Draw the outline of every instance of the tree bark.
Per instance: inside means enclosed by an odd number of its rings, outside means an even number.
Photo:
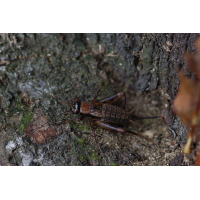
[[[10,163],[14,165],[195,165],[194,159],[189,160],[183,155],[181,145],[186,143],[187,135],[185,127],[173,112],[171,106],[176,96],[179,84],[179,78],[177,72],[180,67],[187,75],[191,75],[185,66],[183,55],[185,51],[194,52],[194,42],[200,34],[0,34],[0,104],[1,108],[0,127],[0,160],[6,160],[0,163]],[[160,115],[164,116],[166,124],[160,119],[152,119],[141,121],[135,121],[140,125],[126,125],[127,129],[132,130],[151,140],[150,142],[128,133],[123,134],[96,128],[100,150],[97,153],[94,137],[87,121],[68,124],[66,121],[61,123],[62,129],[51,142],[37,146],[18,128],[28,126],[30,122],[23,124],[25,110],[34,106],[33,115],[36,108],[44,111],[49,116],[52,126],[59,126],[52,122],[57,116],[61,117],[63,110],[59,102],[66,101],[75,95],[83,101],[91,101],[102,83],[102,89],[98,99],[123,91],[127,93],[127,109],[131,110],[135,107],[134,116],[141,117],[146,117]],[[24,108],[16,115],[14,108],[19,108],[19,104]]]

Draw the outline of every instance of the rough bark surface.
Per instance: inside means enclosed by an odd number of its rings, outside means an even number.
[[[182,151],[182,144],[186,143],[187,135],[186,130],[179,118],[174,115],[171,109],[172,103],[177,93],[179,82],[177,71],[180,67],[186,74],[191,75],[184,64],[183,54],[185,51],[194,52],[194,42],[200,34],[0,34],[0,41],[0,161],[0,165],[195,165],[195,153],[185,157]],[[96,127],[96,132],[98,136],[99,152],[97,153],[95,141],[87,119],[80,122],[66,122],[66,120],[75,116],[64,115],[64,111],[69,109],[70,105],[62,105],[60,101],[65,101],[75,96],[84,101],[91,101],[99,88],[101,83],[103,87],[98,100],[121,91],[127,92],[127,109],[131,110],[135,107],[134,116],[141,117],[164,115],[166,124],[160,119],[137,120],[135,124],[127,124],[126,128],[136,132],[151,140],[146,140],[129,133],[117,133]],[[41,122],[46,120],[47,127],[36,131],[38,135],[43,131],[45,135],[51,128],[52,140],[41,145],[35,145],[31,138],[25,135],[25,131],[30,123],[37,124],[32,119],[40,119]],[[45,120],[36,116],[39,112],[44,112]]]

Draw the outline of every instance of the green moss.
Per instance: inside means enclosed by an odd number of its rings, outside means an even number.
[[[22,132],[25,131],[27,124],[31,121],[33,117],[33,113],[32,112],[28,106],[24,106],[19,98],[18,97],[15,103],[15,106],[21,111],[24,113],[23,116],[22,120],[20,121],[22,122],[21,126],[21,130]]]
[[[84,138],[78,138],[78,137],[74,135],[73,142],[71,148],[71,152],[70,150],[69,155],[77,156],[80,161],[84,163],[85,162],[90,162],[92,160],[100,160],[101,157],[97,155],[99,154],[94,150],[94,149],[89,146],[86,139]]]
[[[24,107],[20,100],[18,98],[16,102],[17,103],[15,103],[17,108],[21,109],[25,108]]]
[[[143,72],[145,69],[147,73],[150,67],[152,62],[153,48],[153,43],[148,41],[147,41],[144,48],[141,56],[142,60],[142,63],[144,67],[143,68]]]
[[[79,129],[83,131],[91,131],[91,127],[88,125],[82,125],[78,127],[80,128]]]
[[[118,165],[113,162],[112,163],[111,161],[110,166],[116,166]]]
[[[128,79],[128,82],[130,85],[133,84],[135,83],[130,79]]]
[[[91,127],[89,125],[85,124],[79,124],[75,122],[71,121],[68,123],[71,123],[69,124],[75,128],[77,128],[82,131],[91,131]]]
[[[87,161],[87,159],[86,155],[82,154],[79,156],[79,157],[82,162],[85,161]]]
[[[33,114],[30,110],[30,112],[24,115],[22,119],[22,123],[24,124],[21,124],[21,128],[22,132],[25,131],[27,124],[31,121],[33,117]]]
[[[85,143],[85,139],[83,139],[79,138],[78,141],[79,146],[83,147]]]
[[[102,157],[98,156],[98,153],[94,151],[93,151],[90,157],[91,160],[101,160],[99,159]]]
[[[105,90],[111,88],[113,85],[107,80],[106,79],[103,83],[103,89]]]

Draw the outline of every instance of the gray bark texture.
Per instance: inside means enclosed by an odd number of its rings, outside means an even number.
[[[182,148],[187,139],[187,132],[180,120],[172,111],[171,106],[176,96],[180,81],[177,73],[179,68],[189,75],[183,56],[184,52],[194,52],[194,42],[200,34],[0,34],[0,165],[105,165],[109,166],[124,165],[195,165],[196,152],[192,152],[191,155],[183,155]],[[153,119],[139,120],[123,126],[127,129],[144,137],[144,139],[129,132],[121,133],[105,130],[95,125],[95,131],[97,136],[99,151],[97,151],[96,144],[88,120],[68,122],[65,120],[80,117],[75,115],[66,114],[73,102],[66,104],[60,102],[65,102],[76,95],[81,101],[91,101],[102,84],[102,89],[96,101],[121,91],[127,92],[127,110],[135,109],[132,117],[148,117],[162,115],[165,119],[165,124],[161,118]],[[39,144],[33,140],[41,137],[37,134],[51,134],[52,134],[48,142]],[[123,97],[116,105],[123,106]]]

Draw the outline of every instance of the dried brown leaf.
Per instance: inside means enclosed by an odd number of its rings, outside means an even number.
[[[199,38],[195,41],[195,45],[197,52],[200,50],[200,37],[197,37]]]
[[[180,84],[178,93],[173,103],[173,108],[174,112],[178,115],[183,123],[186,127],[188,131],[189,135],[188,140],[184,148],[184,153],[190,153],[191,146],[193,141],[193,137],[195,133],[197,141],[200,137],[200,111],[199,113],[200,107],[200,52],[198,52],[200,49],[200,38],[199,38],[196,43],[196,48],[198,53],[193,55],[194,54],[185,53],[184,57],[187,62],[189,70],[197,75],[197,79],[188,78],[188,77],[184,75],[182,71],[179,71],[179,75],[181,82]]]
[[[62,131],[61,127],[57,127],[50,124],[46,115],[39,109],[37,109],[34,114],[33,116],[33,120],[28,124],[25,131],[24,130],[25,135],[27,135],[33,143],[38,144],[45,144],[50,142],[54,139],[58,137],[62,132]]]
[[[197,106],[197,104],[200,98],[200,92],[198,92],[200,87],[200,81],[191,79],[185,76],[182,71],[179,71],[179,76],[181,80],[181,82],[179,88],[178,93],[173,103],[173,109],[176,115],[177,114],[178,115],[183,123],[186,127],[189,132],[190,127],[191,129],[193,117]],[[197,127],[200,131],[200,123],[198,123]]]
[[[188,64],[188,68],[192,71],[190,72],[196,73],[196,74],[199,80],[200,78],[200,58],[198,54],[194,55],[191,54],[186,52],[184,55],[184,57]]]
[[[196,165],[199,166],[200,166],[200,151],[199,151],[197,156],[197,160]]]

